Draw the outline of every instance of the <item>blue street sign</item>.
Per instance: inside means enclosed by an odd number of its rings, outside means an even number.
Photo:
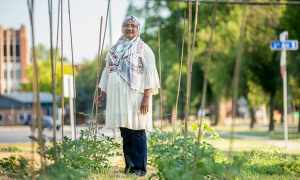
[[[286,51],[287,50],[298,50],[298,41],[296,40],[287,40],[283,42],[281,41],[271,41],[270,46],[271,50],[283,50],[285,46]]]

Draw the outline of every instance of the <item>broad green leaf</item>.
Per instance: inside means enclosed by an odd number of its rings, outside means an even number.
[[[198,129],[197,125],[194,125],[190,120],[189,123],[194,131]]]

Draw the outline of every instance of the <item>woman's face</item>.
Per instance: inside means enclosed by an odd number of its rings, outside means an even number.
[[[128,20],[127,19],[123,25],[123,27],[122,32],[125,37],[130,40],[136,36],[138,32],[138,28],[136,24],[135,24],[133,20],[129,19]]]

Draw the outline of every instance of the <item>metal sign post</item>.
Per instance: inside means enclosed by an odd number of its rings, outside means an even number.
[[[75,124],[74,119],[74,111],[73,113],[74,108],[73,99],[75,96],[75,95],[72,84],[73,84],[73,77],[72,75],[68,75],[64,74],[64,97],[69,97],[69,108],[70,106],[69,114],[71,129],[71,134],[72,140],[75,140],[75,135],[74,128]]]
[[[284,132],[285,146],[287,149],[288,137],[288,133],[287,114],[287,80],[286,61],[286,50],[297,50],[298,48],[298,41],[296,40],[287,40],[288,38],[288,33],[289,32],[285,31],[281,33],[279,37],[280,41],[271,41],[270,46],[271,50],[282,50],[281,55],[280,65],[281,67],[281,72],[283,80],[283,87],[284,115]]]

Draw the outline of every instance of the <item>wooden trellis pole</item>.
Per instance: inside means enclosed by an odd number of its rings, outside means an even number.
[[[110,0],[108,2],[108,4],[106,18],[106,20],[104,32],[104,36],[103,38],[101,52],[100,57],[99,70],[100,68],[99,72],[100,74],[101,66],[103,51],[103,46],[105,39],[106,35],[107,23],[109,10],[110,4]],[[97,92],[98,94],[97,88],[98,90],[98,81],[100,80],[97,80],[95,89],[94,94],[94,99],[98,97],[98,95]],[[91,121],[93,118],[93,114],[95,103],[93,99],[93,102],[91,116]],[[87,140],[89,140],[91,125],[93,123],[90,123],[89,128]],[[97,133],[97,130],[95,130],[95,133]],[[97,113],[96,116],[97,118]]]
[[[194,54],[195,40],[197,30],[198,18],[198,2],[200,1],[196,1],[196,8],[195,15],[194,26],[193,39],[192,46],[191,63],[190,65],[191,67],[190,71],[192,72],[192,67],[194,58]]]
[[[36,57],[35,52],[34,33],[33,11],[34,5],[34,0],[31,0],[31,4],[28,0],[27,1],[29,12],[31,25],[32,45],[32,51],[33,71],[33,110],[34,114],[32,119],[33,131],[33,136],[34,138],[35,126],[35,121],[37,118],[38,126],[38,140],[40,149],[41,157],[41,175],[45,174],[44,162],[45,158],[44,151],[44,144],[42,134],[42,129],[41,114],[41,110],[39,92],[39,84],[37,75],[38,71]],[[36,177],[32,177],[33,180]],[[34,145],[31,146],[34,147]],[[34,151],[35,150],[31,151],[34,152]]]
[[[158,22],[158,42],[159,58],[159,66],[160,82],[160,113],[161,125],[162,141],[162,145],[164,141],[163,140],[163,116],[162,112],[163,114],[162,107],[162,87],[161,78],[162,80],[161,71],[161,60],[160,45],[160,26]]]
[[[74,68],[74,64],[73,49],[72,32],[71,20],[70,9],[70,0],[68,0],[68,4],[69,20],[70,34],[71,46],[72,62],[72,70],[73,82],[72,84],[74,96],[73,99],[73,109],[74,117],[73,115],[74,119],[74,127],[75,141],[76,139],[76,94],[75,81]],[[69,94],[69,95],[71,99],[71,94]],[[69,89],[71,88],[70,86]],[[71,114],[71,111],[70,112]],[[71,121],[71,118],[70,119]]]
[[[53,98],[52,109],[53,127],[53,158],[56,163],[57,161],[56,143],[56,99],[55,80],[54,70],[53,53],[53,41],[52,24],[52,0],[48,0],[49,21],[50,27],[50,51],[51,63],[52,81],[52,94]]]
[[[246,10],[246,6],[247,5],[243,4],[242,19],[241,21],[240,34],[237,48],[236,65],[235,63],[234,76],[234,86],[233,90],[232,109],[232,120],[230,138],[230,143],[229,148],[228,157],[231,158],[232,149],[234,137],[234,128],[236,115],[237,109],[236,105],[237,103],[238,90],[239,82],[239,76],[241,63],[241,59],[243,47],[243,40],[245,28]]]
[[[184,148],[185,152],[185,170],[187,170],[187,123],[189,118],[189,114],[190,96],[191,76],[191,70],[190,64],[191,66],[190,55],[190,40],[191,32],[192,14],[192,4],[191,0],[189,0],[189,13],[188,20],[189,18],[188,25],[188,39],[187,56],[187,93],[186,100],[185,117],[185,127],[184,132],[185,144]]]
[[[99,82],[100,73],[100,69],[101,65],[100,67],[101,62],[100,59],[101,61],[100,52],[101,44],[102,28],[103,16],[101,16],[100,28],[99,41],[98,56],[97,74],[97,81],[95,82]],[[97,137],[97,120],[98,108],[98,104],[96,107],[96,121],[95,128],[94,141],[96,145]],[[100,88],[96,88],[96,93],[98,97],[98,89]],[[95,156],[96,159],[96,152],[94,156]],[[102,46],[104,45],[103,43]]]
[[[215,25],[216,12],[218,4],[218,0],[215,0],[214,9],[212,19],[211,32],[209,41],[208,52],[206,61],[206,65],[204,79],[202,92],[201,111],[199,123],[200,125],[198,133],[197,146],[197,151],[200,147],[200,139],[202,135],[203,114],[203,112],[204,108],[205,109],[206,96],[207,92],[207,84],[209,69],[209,65],[211,58],[211,51],[213,38],[213,34]],[[194,161],[194,169],[198,158],[198,151],[195,152]]]
[[[62,143],[64,139],[64,85],[63,68],[63,0],[61,0],[61,103],[62,113],[61,118],[62,118],[61,122],[62,120],[62,126],[61,124],[62,130]]]
[[[54,88],[53,92],[55,92],[54,95],[53,104],[55,101],[55,108],[52,110],[55,111],[55,116],[56,114],[56,99],[57,83],[56,85],[57,81],[57,66],[58,50],[58,44],[59,32],[59,28],[60,6],[60,0],[58,0],[58,12],[57,29],[57,34],[56,43],[55,54],[54,71],[54,75],[53,80]],[[54,148],[55,150],[56,152],[56,142]],[[55,139],[56,137],[56,133],[55,134]],[[56,130],[54,131],[56,132]]]
[[[182,39],[182,46],[181,51],[180,64],[179,75],[178,88],[176,101],[175,108],[175,113],[173,127],[173,134],[172,143],[174,143],[175,132],[177,117],[177,111],[178,101],[180,90],[181,75],[182,71],[183,56],[184,44],[185,27],[186,14],[186,10],[184,13],[184,29]]]

